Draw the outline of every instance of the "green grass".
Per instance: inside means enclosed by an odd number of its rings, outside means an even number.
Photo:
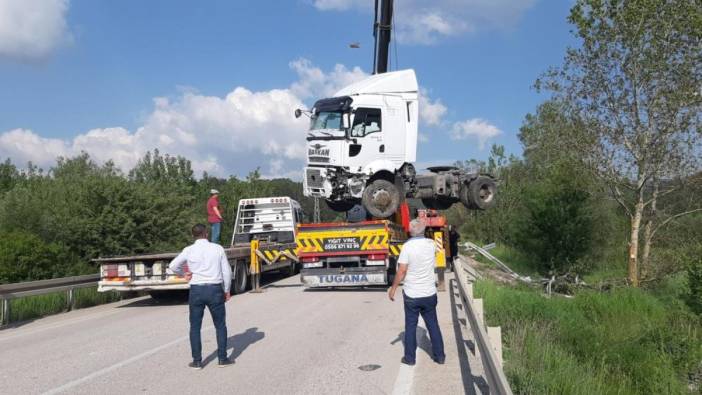
[[[505,346],[505,370],[515,394],[687,394],[688,375],[699,373],[702,356],[702,337],[699,318],[677,304],[668,304],[665,300],[638,289],[623,288],[607,293],[583,291],[571,299],[557,297],[546,298],[537,290],[499,286],[489,281],[481,281],[475,284],[476,296],[484,298],[486,319],[489,324],[502,326]]]
[[[609,280],[619,280],[627,278],[627,272],[626,263],[621,265],[614,265],[607,267],[599,267],[595,269],[591,272],[583,276],[583,281],[591,285],[596,285],[599,283],[605,282]]]
[[[45,316],[62,312],[66,310],[67,297],[66,292],[59,292],[55,293],[14,299],[10,301],[10,322],[23,321]],[[82,308],[113,302],[121,299],[118,292],[99,293],[96,288],[84,288],[74,290],[75,309]]]

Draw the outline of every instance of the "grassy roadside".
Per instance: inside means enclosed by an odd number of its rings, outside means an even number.
[[[534,270],[532,265],[528,261],[526,257],[518,251],[503,244],[498,244],[493,248],[488,251],[488,252],[501,261],[506,264],[513,270],[521,275],[536,277],[540,277],[537,271]],[[474,259],[487,266],[495,269],[497,266],[479,253],[475,253]]]
[[[679,303],[657,297],[639,289],[623,288],[606,293],[584,290],[571,299],[557,297],[545,298],[539,290],[498,285],[488,279],[475,283],[475,296],[484,298],[486,318],[489,325],[502,325],[505,350],[505,370],[515,394],[690,394],[689,384],[700,371],[702,356],[702,335],[700,319]]]
[[[10,301],[10,322],[24,321],[62,312],[66,310],[66,292],[59,292],[55,293],[14,299]],[[120,294],[116,292],[99,293],[96,288],[84,288],[74,290],[75,305],[75,309],[89,307],[101,304],[109,303],[120,300]]]

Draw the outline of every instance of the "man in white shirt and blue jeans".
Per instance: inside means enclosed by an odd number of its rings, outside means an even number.
[[[398,269],[392,285],[388,293],[390,300],[394,302],[395,292],[399,285],[404,279],[403,292],[405,319],[404,346],[404,355],[400,362],[413,366],[416,362],[416,350],[417,346],[416,333],[419,315],[421,315],[427,328],[432,345],[433,360],[439,364],[444,364],[445,360],[444,345],[438,321],[436,309],[438,301],[435,280],[435,258],[436,246],[434,241],[424,237],[425,225],[420,221],[416,219],[410,222],[409,229],[411,237],[403,246],[398,261]]]
[[[188,365],[195,369],[202,369],[201,329],[205,306],[209,309],[215,326],[218,351],[219,366],[224,367],[233,364],[226,355],[227,349],[226,310],[225,303],[230,300],[230,288],[232,280],[232,273],[223,246],[208,241],[207,228],[200,223],[192,227],[192,234],[195,239],[194,243],[186,248],[175,258],[170,262],[169,267],[172,271],[189,279],[190,288],[189,299],[190,341],[193,362]],[[187,271],[183,270],[187,263]]]

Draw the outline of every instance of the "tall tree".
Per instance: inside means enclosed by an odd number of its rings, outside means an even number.
[[[564,104],[569,115],[583,125],[581,132],[570,135],[562,143],[578,151],[578,155],[611,190],[612,195],[630,217],[630,230],[628,260],[628,276],[632,285],[639,286],[639,252],[641,224],[646,222],[649,248],[656,228],[664,226],[672,220],[702,209],[699,202],[682,208],[672,205],[664,208],[662,198],[680,189],[701,166],[702,140],[699,127],[702,122],[702,3],[691,0],[578,0],[572,9],[569,18],[581,43],[579,47],[568,49],[563,66],[550,71],[537,82],[537,88],[545,88],[554,92],[555,98]]]

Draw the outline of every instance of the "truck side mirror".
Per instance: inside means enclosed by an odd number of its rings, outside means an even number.
[[[295,118],[299,118],[302,114],[302,110],[300,109],[296,109],[294,112]]]
[[[342,125],[344,129],[348,129],[350,126],[349,115],[348,113],[344,113],[342,117],[342,121],[343,125]]]

